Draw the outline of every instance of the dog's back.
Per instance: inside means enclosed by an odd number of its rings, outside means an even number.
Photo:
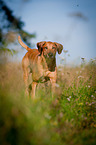
[[[38,49],[32,49],[28,51],[23,58],[24,59],[30,59],[28,60],[32,63],[36,61],[34,60],[37,60],[40,53],[39,53]]]

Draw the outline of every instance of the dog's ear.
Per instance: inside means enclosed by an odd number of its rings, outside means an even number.
[[[43,45],[47,42],[45,41],[41,41],[43,42],[38,42],[37,45],[38,50],[40,53],[41,54],[42,54],[43,48],[42,49]]]
[[[55,46],[56,44],[58,54],[62,54],[61,53],[63,49],[63,45],[60,44],[55,42]]]

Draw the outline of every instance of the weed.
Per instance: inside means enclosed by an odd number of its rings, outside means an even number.
[[[50,90],[48,87],[47,94],[44,88],[44,84],[38,86],[38,90],[36,94],[36,98],[34,101],[25,97],[24,92],[24,87],[22,73],[21,64],[13,63],[8,63],[4,64],[0,64],[0,144],[5,145],[36,145],[65,145],[71,144],[78,145],[96,145],[96,65],[90,64],[82,67],[70,68],[66,67],[58,68],[58,73],[56,87],[56,93],[53,99],[50,96]]]

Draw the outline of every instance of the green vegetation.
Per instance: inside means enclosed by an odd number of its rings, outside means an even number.
[[[0,55],[1,53],[5,53],[5,52],[10,54],[13,55],[19,52],[15,49],[14,48],[14,47],[10,49],[9,44],[15,43],[14,44],[14,46],[18,45],[17,40],[16,42],[18,34],[23,36],[22,37],[22,38],[27,45],[31,47],[30,40],[31,39],[36,37],[36,34],[34,33],[29,33],[23,29],[23,28],[25,24],[21,19],[21,18],[16,17],[13,13],[13,11],[8,7],[10,6],[7,6],[6,2],[5,2],[2,0],[0,0],[0,23],[1,21],[0,28]]]
[[[45,91],[44,84],[38,86],[38,90],[36,94],[36,99],[34,100],[29,99],[24,96],[24,91],[23,76],[22,71],[21,64],[10,63],[8,64],[1,64],[0,67],[0,145],[70,145],[96,145],[96,65],[92,63],[88,65],[82,67],[68,68],[58,68],[58,72],[56,88],[56,94],[52,100],[49,89],[46,95]]]

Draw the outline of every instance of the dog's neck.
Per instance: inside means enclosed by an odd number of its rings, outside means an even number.
[[[54,72],[55,71],[56,63],[56,58],[55,57],[51,58],[46,58],[45,56],[46,63],[49,71]]]

